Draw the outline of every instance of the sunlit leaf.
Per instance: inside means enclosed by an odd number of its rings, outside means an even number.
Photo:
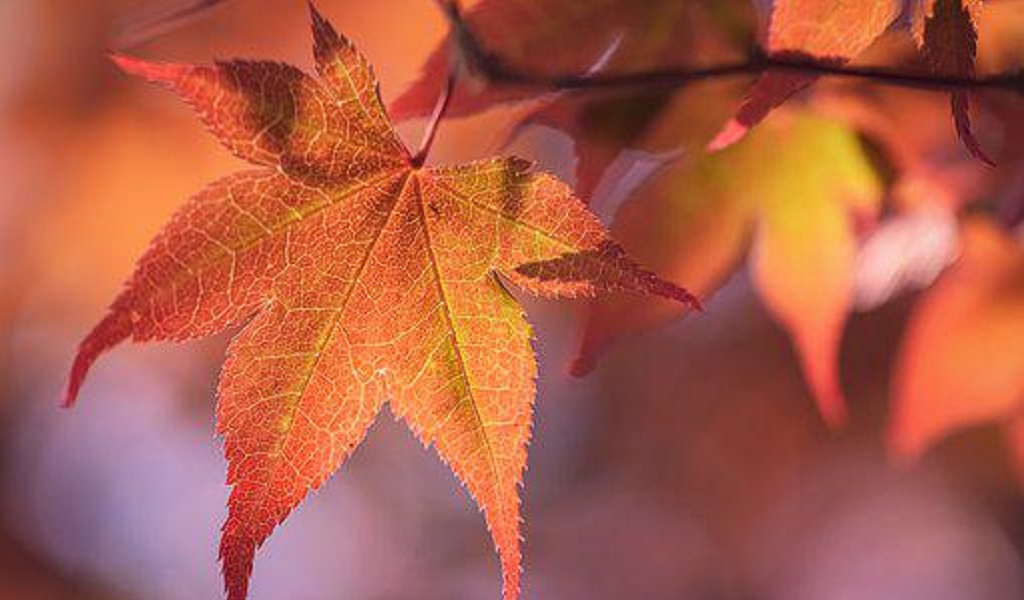
[[[602,290],[627,290],[691,302],[689,294],[635,265],[565,185],[518,159],[494,159],[453,167],[419,168],[395,133],[377,93],[377,81],[367,61],[314,10],[313,21],[317,78],[280,62],[224,61],[210,66],[156,63],[121,56],[115,59],[124,70],[166,86],[190,103],[213,134],[233,153],[257,166],[215,182],[184,205],[155,239],[105,317],[83,341],[71,372],[66,402],[73,403],[88,370],[99,355],[123,341],[186,340],[242,325],[231,344],[218,387],[218,430],[224,437],[232,489],[220,549],[229,600],[244,600],[256,549],[311,490],[320,486],[354,450],[385,403],[447,463],[482,508],[503,566],[505,598],[516,598],[520,585],[520,486],[531,425],[536,371],[529,327],[520,308],[498,279],[499,274],[528,292],[549,297],[591,296]]]

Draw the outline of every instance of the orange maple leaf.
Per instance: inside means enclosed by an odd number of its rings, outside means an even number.
[[[945,436],[961,428],[988,422],[1002,421],[1006,424],[1011,443],[1024,449],[1024,354],[1021,350],[1021,340],[1024,333],[1024,244],[984,218],[972,218],[962,227],[962,255],[923,298],[910,321],[898,357],[893,386],[893,414],[889,432],[890,449],[897,458],[906,459],[917,457]],[[1024,453],[1017,457],[1024,476]]]
[[[451,167],[419,168],[394,131],[381,102],[372,68],[354,47],[312,9],[317,79],[280,62],[230,61],[207,66],[153,63],[121,56],[114,59],[123,70],[165,85],[191,104],[211,131],[236,155],[259,166],[213,183],[180,209],[154,241],[105,317],[83,341],[71,371],[66,403],[73,404],[87,371],[100,354],[125,340],[182,340],[204,336],[245,323],[231,343],[218,388],[218,431],[224,436],[231,493],[220,549],[228,598],[245,599],[255,551],[309,491],[319,486],[351,454],[386,401],[426,444],[433,445],[482,508],[503,567],[505,598],[516,598],[520,584],[520,486],[531,424],[536,372],[529,325],[496,273],[534,294],[552,297],[588,296],[602,290],[628,290],[693,303],[692,295],[634,264],[566,185],[517,159],[498,159]]]

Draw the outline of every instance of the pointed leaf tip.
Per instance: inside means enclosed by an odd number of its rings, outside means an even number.
[[[311,0],[307,3],[310,14],[314,43],[314,54],[317,60],[324,60],[336,48],[341,45],[351,45],[347,38],[337,32],[329,20],[327,20],[317,8],[314,2]]]
[[[62,404],[63,408],[71,408],[75,404],[82,385],[89,371],[99,356],[128,338],[131,334],[131,324],[129,320],[123,317],[121,313],[112,312],[99,323],[95,327],[81,343],[69,373],[67,389]]]
[[[158,63],[123,54],[113,52],[109,55],[112,62],[125,73],[134,76],[140,77],[148,81],[161,84],[170,85],[182,77],[191,67],[184,65],[169,63]]]
[[[509,565],[510,564],[503,565],[504,574],[503,577],[503,585],[502,596],[503,600],[518,600],[521,590],[521,565],[518,559],[515,564]]]
[[[144,62],[139,59],[116,51],[113,51],[108,54],[109,59],[120,69],[125,73],[136,74],[140,69],[140,64]]]
[[[328,40],[337,38],[337,33],[329,21],[323,17],[312,0],[307,3],[310,14],[314,36],[317,41],[323,39]]]
[[[256,545],[250,540],[227,534],[230,523],[225,523],[225,534],[222,538],[219,553],[219,560],[221,561],[224,590],[228,600],[246,600],[255,557]]]
[[[975,136],[970,117],[969,100],[966,91],[957,91],[951,95],[951,107],[956,131],[959,138],[971,156],[990,167],[996,167],[995,163],[988,155]]]
[[[749,128],[734,118],[729,120],[726,124],[706,146],[706,150],[712,153],[721,151],[733,145],[742,139],[746,134]]]
[[[812,384],[812,388],[820,415],[826,426],[833,431],[838,431],[844,428],[849,420],[849,414],[845,397],[838,387],[835,374],[818,375],[818,379],[830,376],[834,378],[817,384]],[[808,379],[813,375],[807,374]]]
[[[673,283],[659,277],[655,293],[668,299],[677,301],[698,312],[705,312],[700,299],[688,290]]]

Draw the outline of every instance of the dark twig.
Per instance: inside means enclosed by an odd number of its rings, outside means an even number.
[[[770,70],[803,73],[811,75],[865,79],[889,85],[925,89],[989,89],[1024,92],[1024,72],[998,74],[984,77],[971,77],[900,71],[882,67],[842,65],[832,60],[825,60],[797,53],[769,56],[758,50],[753,51],[748,59],[722,65],[660,69],[621,74],[564,74],[546,75],[529,72],[509,64],[501,57],[489,50],[468,26],[456,1],[450,0],[440,4],[449,21],[455,41],[467,68],[485,79],[506,84],[533,86],[551,91],[564,91],[649,86],[683,86],[700,81],[740,75],[756,75]]]
[[[417,168],[423,165],[429,153],[441,121],[446,111],[453,93],[456,81],[456,74],[453,72],[448,75],[445,86],[438,99],[433,112],[429,120],[419,148],[415,155],[411,159],[412,166]]]

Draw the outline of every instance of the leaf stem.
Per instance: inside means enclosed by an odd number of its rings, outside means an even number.
[[[447,77],[445,86],[440,95],[427,125],[419,148],[415,155],[411,158],[411,163],[414,168],[418,168],[422,166],[427,158],[441,122],[450,102],[454,89],[456,81],[456,75],[453,70]]]

